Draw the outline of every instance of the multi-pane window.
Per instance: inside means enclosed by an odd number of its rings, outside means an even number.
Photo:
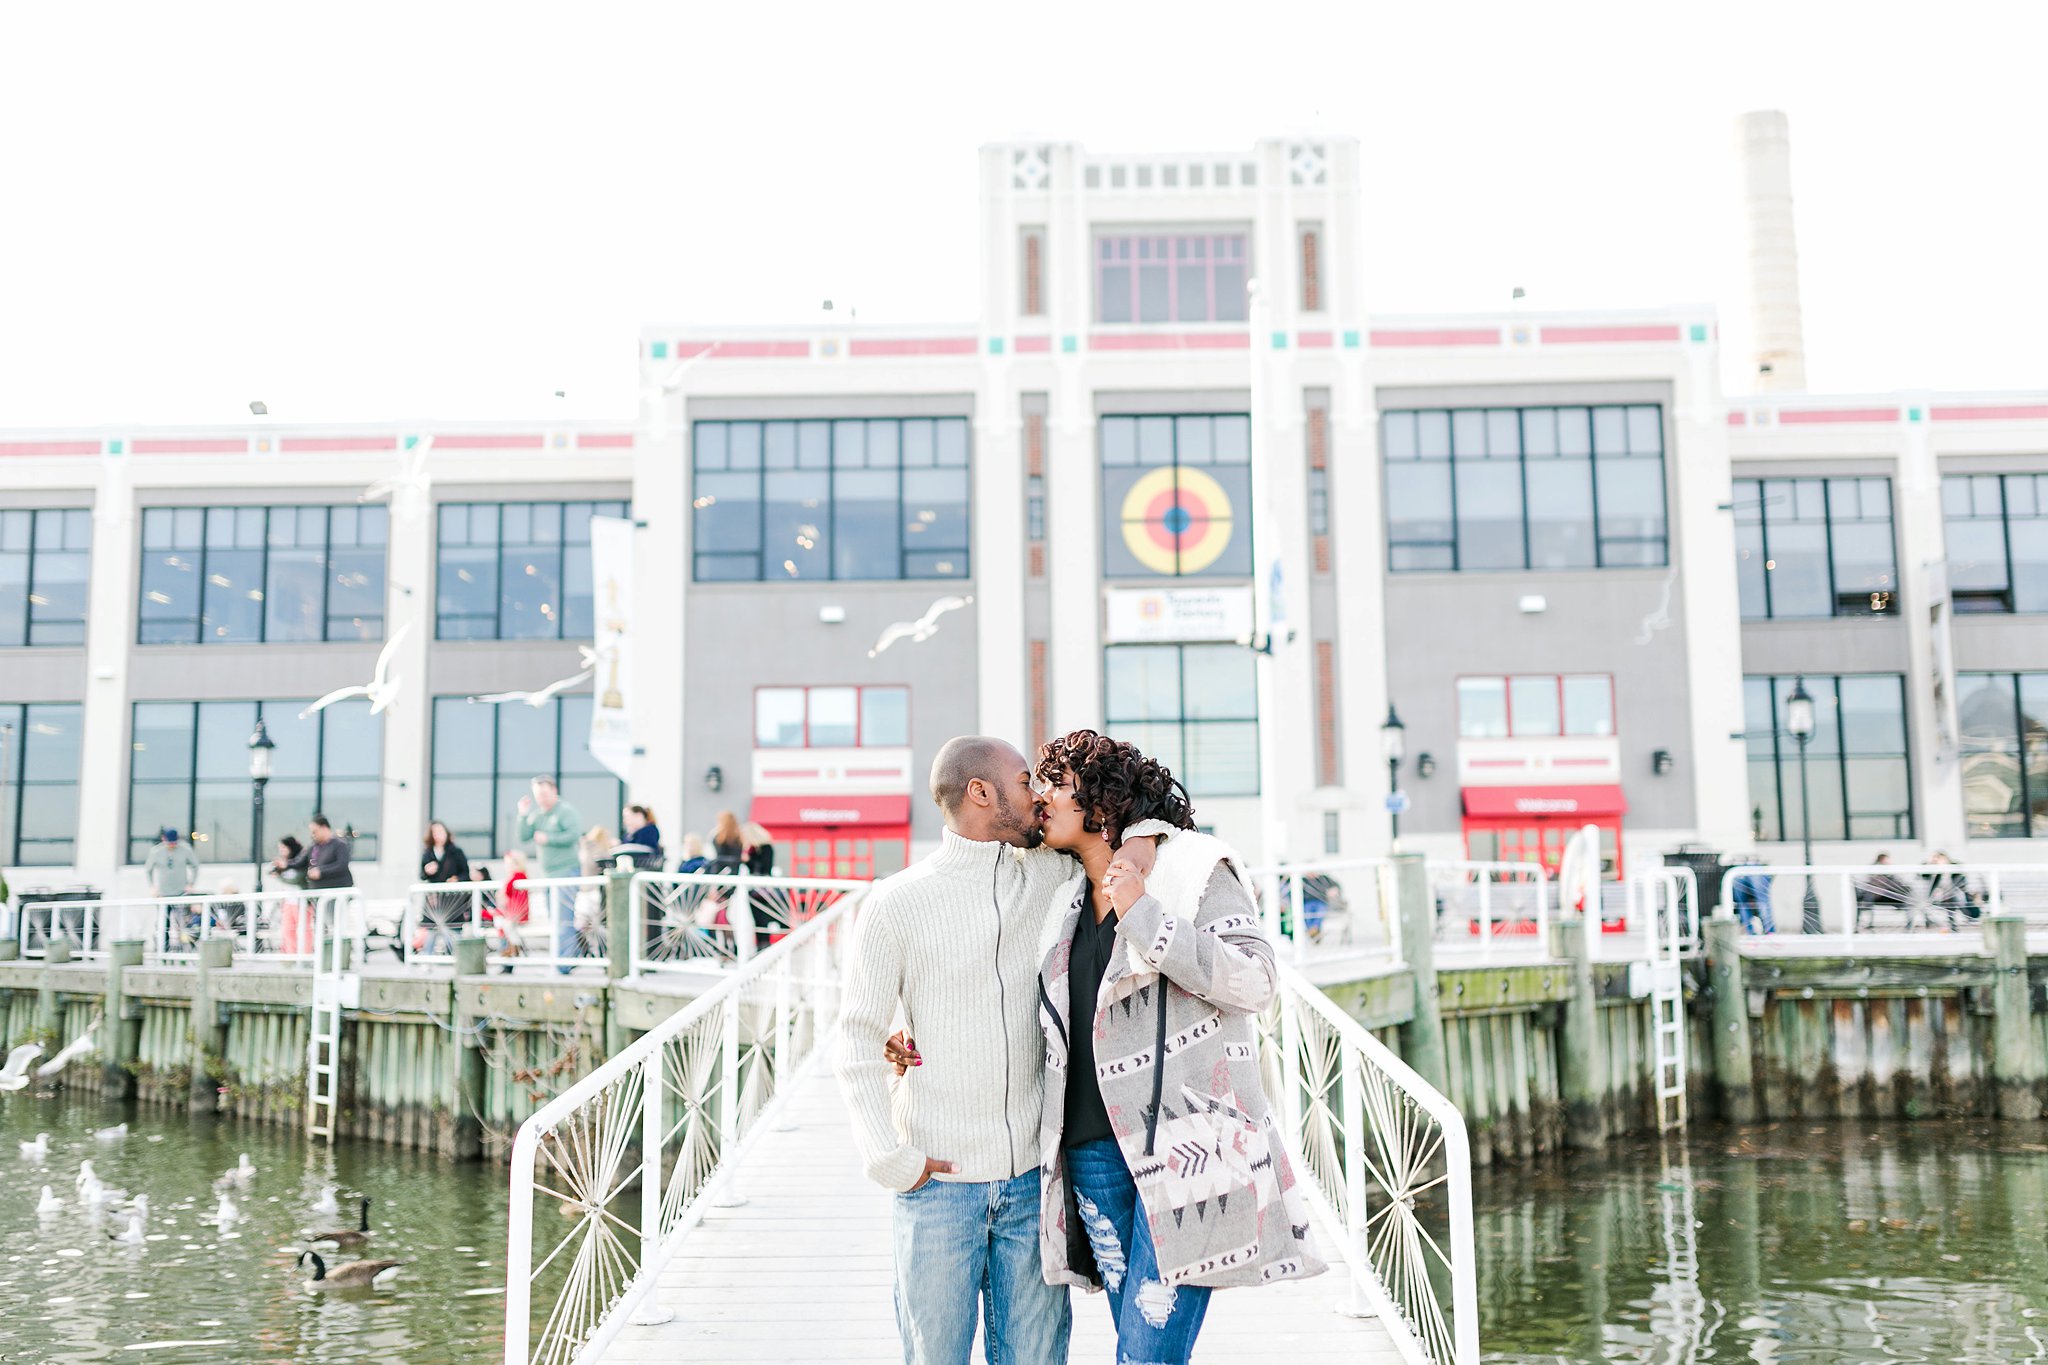
[[[563,799],[575,809],[585,830],[600,824],[616,835],[621,829],[625,785],[589,753],[588,745],[592,696],[563,696],[538,708],[521,704],[481,705],[456,696],[434,699],[430,818],[443,821],[474,864],[515,847],[517,806],[535,776],[555,777]]]
[[[1243,321],[1247,316],[1247,238],[1242,232],[1186,235],[1107,235],[1096,238],[1096,321],[1107,324],[1135,323]]]
[[[1046,229],[1035,225],[1021,228],[1019,240],[1020,288],[1019,311],[1021,316],[1034,317],[1046,314],[1044,279]]]
[[[1954,608],[1957,612],[2048,612],[2048,474],[1945,476],[1942,481],[1948,572]]]
[[[1613,680],[1604,675],[1517,675],[1464,677],[1457,680],[1460,736],[1472,739],[1569,737],[1608,737],[1615,733]]]
[[[1383,455],[1386,468],[1390,567],[1393,571],[1556,569],[1659,566],[1668,562],[1662,408],[1654,405],[1390,411],[1383,415]]]
[[[64,866],[75,862],[79,807],[82,706],[77,703],[0,703],[0,866]]]
[[[260,716],[273,743],[271,778],[266,788],[265,862],[273,856],[275,840],[288,833],[305,840],[308,819],[325,812],[338,834],[351,838],[353,859],[374,861],[379,850],[383,721],[364,699],[340,702],[302,719],[308,700],[143,702],[134,704],[131,749],[128,860],[141,863],[164,827],[189,835],[198,858],[207,863],[248,863],[255,860],[250,846],[253,824],[249,740]]]
[[[900,686],[815,686],[811,687],[762,687],[755,692],[755,745],[762,748],[895,747],[908,745],[909,688]]]
[[[2048,673],[1959,673],[1957,679],[1958,709],[1961,733],[1961,778],[1964,796],[1967,838],[2020,838],[2048,836]]]
[[[1132,743],[1172,770],[1194,797],[1246,796],[1259,793],[1258,732],[1254,655],[1235,645],[1112,645],[1105,650],[1105,725],[1112,736]]]
[[[589,526],[593,516],[626,517],[628,505],[622,501],[578,501],[574,502],[443,503],[438,511],[437,634],[440,639],[591,639],[595,624]]]
[[[1741,615],[1749,619],[1887,615],[1897,610],[1897,574],[1889,480],[1881,477],[1735,479],[1733,497]]]
[[[781,421],[704,421],[693,425],[693,542],[697,581],[958,579],[969,576],[969,424],[963,417]]]
[[[320,506],[151,507],[143,511],[139,641],[144,644],[306,642],[380,639],[383,635],[388,514],[382,506]]]
[[[1814,702],[1815,728],[1806,755],[1813,839],[1910,839],[1914,828],[1909,772],[1903,678],[1897,675],[1806,676],[1804,683]],[[1745,723],[1752,822],[1757,839],[1795,842],[1802,838],[1799,744],[1786,727],[1789,699],[1799,681],[1791,676],[1744,678]]]
[[[1244,414],[1170,416],[1104,416],[1100,423],[1105,576],[1247,576],[1253,571],[1250,526],[1250,421]]]
[[[83,509],[0,510],[0,647],[47,645],[79,645],[84,643],[92,528],[91,513]]]

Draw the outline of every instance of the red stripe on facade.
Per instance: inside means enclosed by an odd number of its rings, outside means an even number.
[[[1468,328],[1464,329],[1422,329],[1372,330],[1369,336],[1370,344],[1375,347],[1414,347],[1479,345],[1494,346],[1500,344],[1500,332],[1498,328]]]
[[[1937,421],[2011,420],[2048,419],[2048,404],[2021,404],[2016,405],[1958,406],[1936,406],[1931,409],[1931,419]]]
[[[435,435],[434,450],[458,450],[539,449],[544,447],[544,438],[538,434],[506,435]]]
[[[905,776],[905,770],[901,768],[865,768],[863,769],[845,769],[844,776],[849,779],[868,778],[901,778]]]
[[[1302,331],[1297,334],[1297,345],[1303,349],[1327,349],[1333,345],[1333,334],[1328,331]]]
[[[756,340],[740,341],[729,340],[710,342],[677,342],[676,349],[677,358],[686,359],[710,353],[717,359],[740,358],[808,358],[811,353],[810,342],[803,340],[790,340],[778,341]]]
[[[1681,336],[1680,326],[1673,324],[1648,324],[1644,325],[1579,325],[1547,326],[1540,329],[1540,340],[1546,344],[1653,342],[1677,342]]]
[[[1747,417],[1745,413],[1732,411],[1727,414],[1727,424],[1731,426],[1747,426]]]
[[[1045,353],[1051,351],[1050,338],[1042,336],[1025,336],[1016,338],[1015,349],[1018,353]]]
[[[246,453],[249,446],[248,438],[140,438],[134,441],[132,449],[136,455],[162,454],[239,453]]]
[[[630,434],[582,434],[575,439],[578,449],[619,449],[632,448],[635,438]]]
[[[101,453],[101,444],[97,441],[47,441],[43,442],[0,442],[0,456],[60,456],[97,455]]]
[[[1249,347],[1249,334],[1242,332],[1224,333],[1133,333],[1091,334],[1089,343],[1092,349],[1109,351],[1126,350],[1188,350],[1245,349]]]
[[[1779,410],[1776,420],[1781,425],[1894,422],[1898,419],[1899,411],[1894,407],[1821,410]]]
[[[822,775],[817,768],[801,770],[763,770],[760,776],[765,780],[781,780],[814,779],[818,778]]]
[[[849,353],[855,357],[891,357],[914,356],[973,355],[978,349],[975,339],[971,337],[950,338],[889,338],[855,339],[850,342]]]
[[[336,437],[285,437],[280,440],[280,450],[284,453],[316,453],[379,450],[393,450],[397,448],[397,438],[393,436],[340,436]]]

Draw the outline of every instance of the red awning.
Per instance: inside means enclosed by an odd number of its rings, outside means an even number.
[[[910,818],[910,799],[908,795],[879,795],[763,796],[753,799],[750,811],[751,819],[769,828],[908,825]]]
[[[1590,784],[1579,786],[1535,786],[1465,787],[1461,789],[1464,812],[1468,817],[1505,819],[1543,817],[1604,816],[1625,814],[1628,806],[1621,786],[1612,784]]]

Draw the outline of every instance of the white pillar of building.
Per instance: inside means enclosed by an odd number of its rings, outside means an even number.
[[[1046,475],[1046,532],[1048,593],[1051,610],[1047,680],[1049,733],[1057,734],[1082,726],[1099,726],[1103,720],[1100,567],[1100,486],[1096,471],[1096,423],[1093,392],[1086,385],[1082,352],[1065,350],[1065,338],[1086,338],[1091,306],[1089,234],[1081,192],[1082,156],[1079,147],[1065,143],[1050,148],[1049,211],[1047,217],[1048,305],[1054,377],[1048,397]]]
[[[972,473],[974,615],[977,644],[978,728],[983,733],[1006,738],[1024,749],[1030,743],[1027,700],[1029,669],[1023,626],[1025,567],[1021,418],[1007,363],[985,357],[976,401],[976,447]]]
[[[111,892],[116,889],[126,858],[126,781],[131,769],[128,666],[134,641],[139,550],[139,527],[128,457],[103,456],[94,497],[93,546],[88,594],[85,699],[82,712],[79,784],[79,814],[74,859],[79,878]]]
[[[401,684],[398,698],[383,714],[383,798],[381,804],[381,892],[393,894],[413,880],[412,851],[432,814],[431,689],[429,654],[436,627],[434,604],[435,513],[429,488],[400,486],[390,497],[385,638],[388,643],[401,629],[407,632],[392,660],[391,675]]]
[[[663,393],[661,383],[677,362],[642,360],[641,410],[635,432],[632,516],[644,525],[634,533],[634,623],[631,630],[629,710],[635,750],[627,799],[652,806],[657,814],[678,822],[685,805],[684,726],[687,601],[690,582],[692,517],[689,492],[687,404],[680,394]],[[751,726],[751,716],[739,722]]]
[[[1782,110],[1747,112],[1736,121],[1736,143],[1742,189],[1742,222],[1751,331],[1750,384],[1757,391],[1804,391],[1806,382],[1795,223],[1791,181],[1789,123]]]
[[[1960,858],[1967,831],[1954,712],[1957,682],[1952,652],[1936,646],[1936,608],[1943,615],[1938,628],[1946,638],[1950,611],[1940,473],[1927,421],[1905,423],[1894,497],[1894,514],[1899,540],[1899,579],[1908,640],[1906,690],[1911,774],[1916,795],[1915,824],[1924,848]],[[1912,395],[1900,406],[1924,415],[1931,411],[1925,395]]]

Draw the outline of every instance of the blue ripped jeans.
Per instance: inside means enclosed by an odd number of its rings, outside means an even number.
[[[894,1196],[895,1305],[906,1365],[968,1365],[979,1317],[984,1331],[984,1353],[989,1365],[1066,1365],[1071,1319],[1067,1287],[1047,1285],[1042,1275],[1039,1242],[1040,1177],[1037,1168],[1008,1180],[985,1182],[928,1182],[917,1190]]]
[[[1155,1248],[1136,1188],[1117,1142],[1098,1139],[1066,1150],[1065,1167],[1117,1328],[1119,1365],[1185,1365],[1190,1359],[1212,1292],[1209,1288],[1160,1285]]]

